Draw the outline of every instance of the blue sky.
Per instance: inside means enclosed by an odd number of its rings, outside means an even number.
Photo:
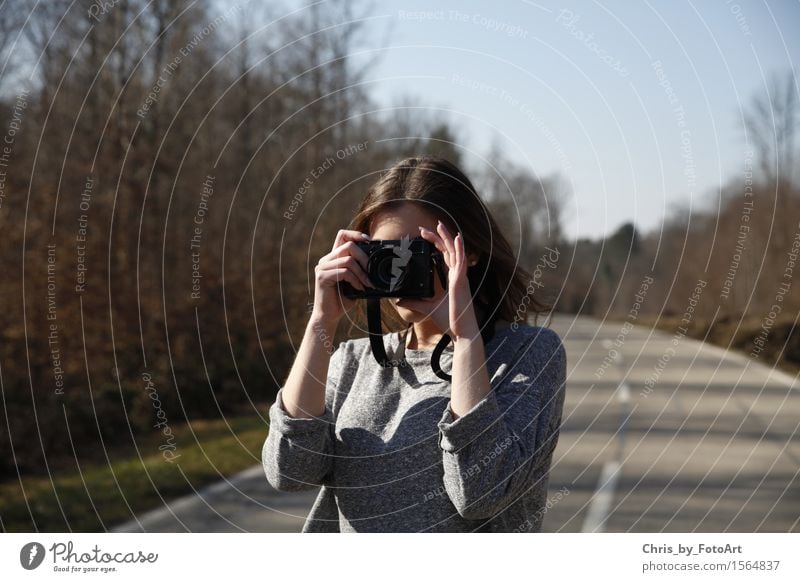
[[[406,1],[401,3],[378,0],[360,48],[380,52],[381,58],[368,77],[373,97],[386,106],[396,104],[399,95],[414,95],[433,108],[450,109],[440,113],[458,127],[468,169],[481,167],[493,141],[512,159],[542,176],[558,171],[569,181],[572,192],[565,209],[566,233],[571,236],[600,236],[631,220],[645,230],[653,229],[674,205],[707,207],[716,201],[718,185],[745,172],[745,141],[741,126],[742,111],[773,73],[789,72],[800,53],[800,1],[756,2],[739,1],[549,2]]]

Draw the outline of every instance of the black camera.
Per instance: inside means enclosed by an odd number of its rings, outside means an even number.
[[[340,291],[346,298],[357,299],[377,297],[431,298],[434,294],[434,271],[439,275],[443,288],[447,286],[442,255],[432,243],[420,238],[411,239],[405,238],[398,240],[375,240],[355,243],[368,255],[367,275],[375,288],[365,287],[364,291],[358,290],[344,280],[339,283]]]

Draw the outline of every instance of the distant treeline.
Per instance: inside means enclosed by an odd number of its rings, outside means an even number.
[[[603,241],[566,241],[562,232],[566,179],[557,175],[543,177],[506,159],[497,146],[485,154],[492,164],[479,165],[460,148],[460,128],[412,97],[399,97],[395,107],[379,113],[364,81],[371,62],[351,58],[364,41],[361,4],[337,0],[261,28],[278,17],[260,3],[175,0],[122,0],[112,3],[54,0],[30,10],[1,8],[2,116],[0,155],[0,231],[2,235],[0,293],[0,372],[4,426],[0,433],[0,475],[75,468],[76,461],[102,460],[104,447],[124,445],[147,431],[165,430],[178,421],[254,412],[253,403],[268,403],[286,376],[307,317],[314,264],[330,247],[336,231],[348,223],[367,186],[387,167],[402,157],[422,153],[442,154],[465,167],[534,276],[530,289],[564,311],[626,317],[645,276],[653,277],[641,313],[681,315],[699,280],[706,280],[696,317],[766,316],[779,291],[800,220],[797,190],[788,182],[755,171],[751,196],[745,196],[744,177],[736,176],[721,190],[718,207],[706,212],[671,216],[660,231],[642,234],[628,224]],[[783,316],[799,309],[797,285],[781,301]],[[173,434],[165,442],[192,438]]]
[[[363,40],[361,5],[337,0],[262,27],[277,18],[264,3],[155,0],[129,0],[102,4],[56,0],[37,4],[33,12],[2,7],[0,55],[11,57],[3,73],[2,112],[5,151],[0,148],[0,217],[2,276],[0,280],[0,359],[5,427],[0,432],[0,475],[76,467],[73,458],[103,460],[103,447],[128,443],[142,432],[164,430],[167,444],[175,441],[169,427],[179,421],[241,412],[256,414],[251,404],[269,402],[286,375],[307,316],[314,264],[329,250],[337,230],[347,225],[367,187],[383,169],[405,156],[429,152],[463,163],[457,127],[410,96],[401,96],[393,109],[381,113],[362,83],[372,63],[351,60]],[[559,184],[557,176],[541,182],[493,152],[493,161],[514,176],[513,193],[498,175],[476,173],[475,180],[501,213],[508,212],[519,187],[527,223],[515,230],[531,247],[557,235],[557,204],[544,204],[545,189]]]

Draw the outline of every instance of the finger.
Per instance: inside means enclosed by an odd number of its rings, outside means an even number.
[[[443,254],[444,255],[447,266],[452,269],[455,265],[455,254],[452,245],[452,241],[449,233],[444,225],[441,221],[438,221],[437,230],[442,240],[445,250]]]
[[[463,238],[460,232],[456,236],[454,243],[456,260],[456,264],[460,272],[460,270],[464,263],[464,253],[465,255]]]
[[[364,286],[356,275],[349,269],[343,267],[323,271],[320,273],[319,278],[320,282],[324,284],[334,284],[345,280],[355,288],[361,291],[365,291]]]
[[[364,286],[374,287],[371,282],[366,272],[355,258],[349,255],[345,255],[345,256],[334,258],[320,265],[320,270],[329,270],[343,267],[347,268],[357,276]]]
[[[323,258],[329,260],[344,256],[353,256],[359,263],[365,272],[368,270],[368,257],[365,251],[358,246],[356,242],[352,241],[347,241],[335,249]]]
[[[443,241],[448,252],[454,260],[455,255],[452,238],[449,232],[443,223],[439,221],[437,226],[437,230],[439,233]]]
[[[446,251],[444,244],[440,237],[434,232],[424,227],[421,226],[419,227],[422,238],[433,244],[437,249],[444,254]]]
[[[431,242],[442,255],[446,267],[451,267],[446,246],[440,236],[434,232],[430,230],[420,226],[420,232],[422,237],[429,242]]]
[[[441,220],[436,224],[436,229],[440,236],[443,244],[445,248],[445,255],[447,258],[447,262],[448,266],[452,266],[454,262],[453,257],[453,250],[449,240],[450,234],[442,221]]]
[[[333,251],[339,246],[348,241],[358,241],[371,240],[368,234],[354,230],[340,229],[338,232],[331,250]]]

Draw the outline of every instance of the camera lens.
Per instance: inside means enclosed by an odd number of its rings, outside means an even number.
[[[390,291],[399,287],[405,277],[406,271],[406,267],[396,254],[393,247],[387,247],[376,250],[370,257],[368,265],[368,273],[373,283],[380,289],[384,291]]]

